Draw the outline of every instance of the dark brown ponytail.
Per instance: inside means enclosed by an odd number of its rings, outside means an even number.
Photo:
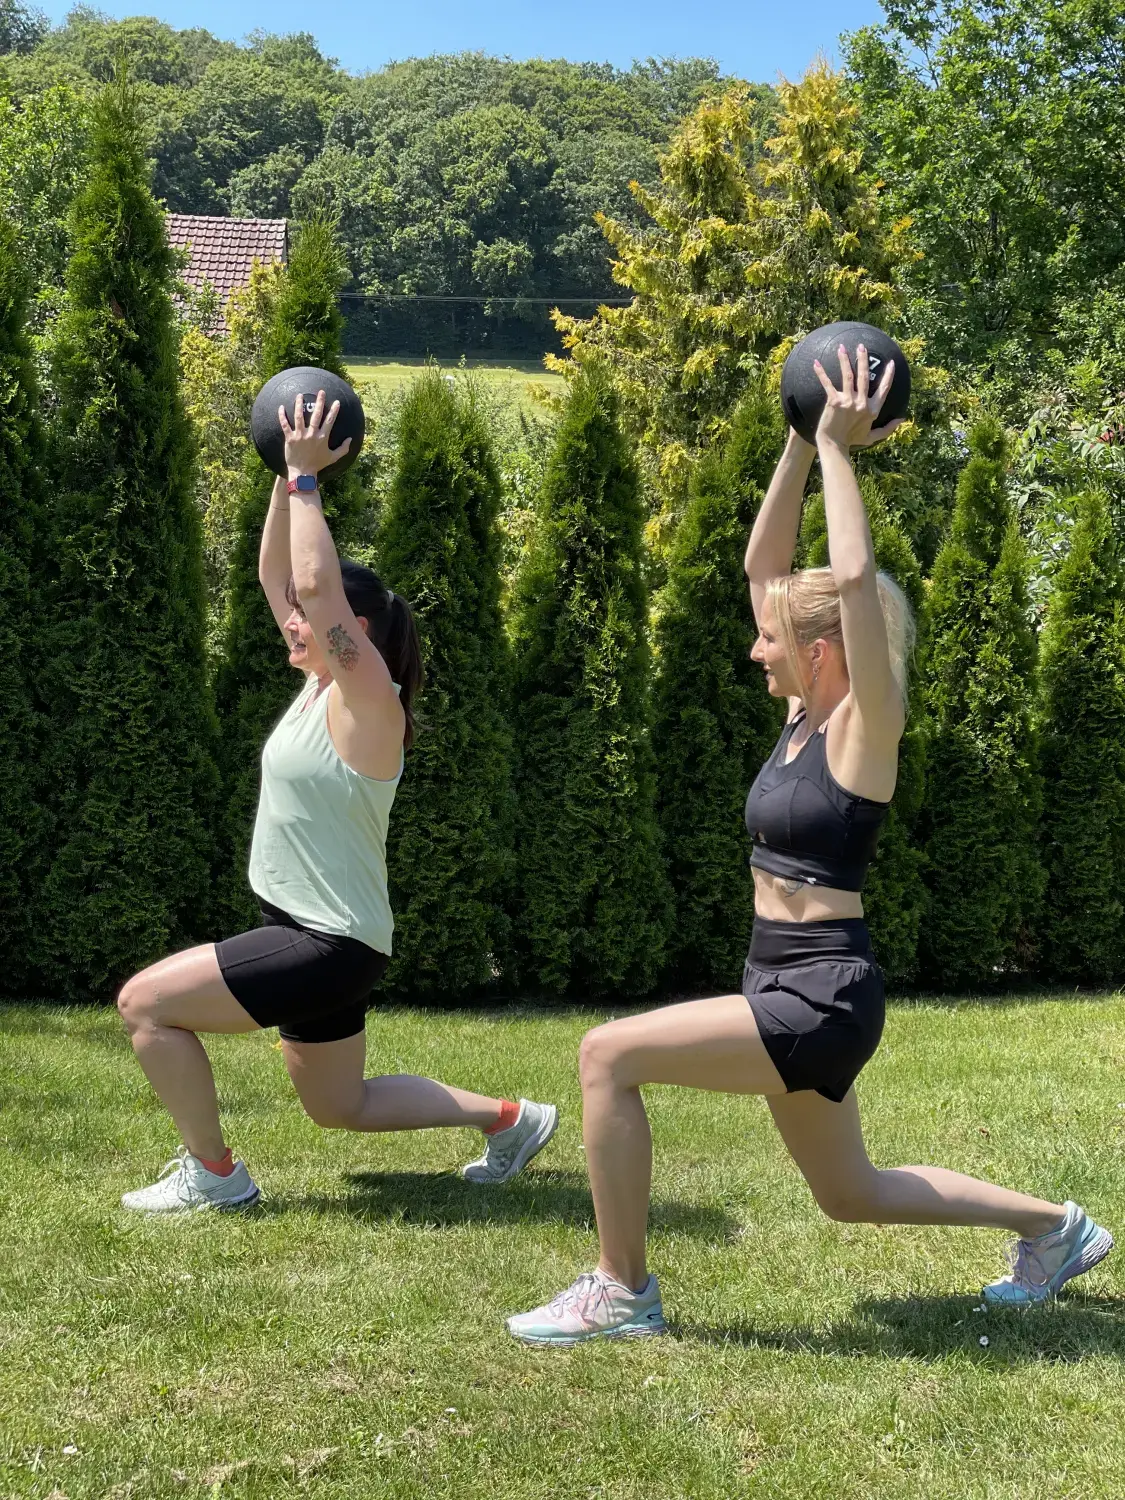
[[[342,558],[340,563],[344,594],[354,614],[367,620],[367,635],[382,655],[393,680],[400,686],[400,699],[406,718],[404,749],[411,749],[415,731],[414,704],[423,682],[423,668],[420,637],[411,607],[407,601],[387,587],[370,567]]]

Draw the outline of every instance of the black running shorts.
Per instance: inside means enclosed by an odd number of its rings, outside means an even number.
[[[341,1040],[363,1032],[373,987],[382,979],[389,962],[388,956],[353,938],[327,934],[304,927],[282,910],[261,900],[262,926],[215,944],[218,961],[224,981],[238,1002],[261,1028],[278,1027],[283,1040],[311,1043]]]
[[[742,986],[768,1053],[789,1092],[813,1090],[832,1101],[841,1103],[879,1044],[884,1024],[884,979],[872,952],[865,922],[856,919],[803,923],[786,923],[756,918]]]

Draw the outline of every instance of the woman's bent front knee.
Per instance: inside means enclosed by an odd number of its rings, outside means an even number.
[[[620,1082],[622,1064],[627,1061],[629,1050],[618,1030],[618,1022],[608,1022],[591,1030],[584,1035],[579,1050],[579,1069],[581,1084],[586,1088],[600,1084]]]
[[[128,1031],[132,1034],[147,1022],[151,1022],[156,998],[153,988],[143,971],[125,982],[118,994],[116,1003],[118,1011]]]

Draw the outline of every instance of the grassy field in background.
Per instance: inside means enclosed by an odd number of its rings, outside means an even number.
[[[541,361],[513,362],[469,359],[465,361],[433,362],[445,373],[456,375],[467,372],[503,401],[531,410],[541,409],[533,396],[533,387],[539,385],[553,392],[560,392],[565,383],[563,377],[544,371]],[[366,391],[382,398],[407,386],[432,362],[423,359],[399,361],[351,357],[345,361],[349,379],[362,397]]]
[[[82,1500],[494,1497],[498,1500],[680,1500],[684,1497],[799,1497],[803,1500],[1118,1500],[1125,1491],[1125,1254],[1119,1252],[1056,1306],[1027,1313],[975,1313],[980,1285],[1000,1269],[998,1233],[840,1225],[823,1220],[775,1136],[762,1101],[656,1088],[648,1091],[656,1153],[651,1250],[673,1336],[638,1344],[528,1351],[507,1338],[501,1314],[537,1304],[592,1264],[595,1246],[580,1140],[576,1048],[592,1012],[374,1013],[368,1023],[372,1071],[420,1071],[487,1092],[557,1100],[561,1131],[529,1172],[505,1189],[471,1188],[453,1170],[480,1150],[469,1131],[362,1137],[318,1131],[297,1107],[271,1033],[210,1041],[231,1142],[264,1188],[261,1207],[249,1215],[139,1221],[117,1208],[118,1194],[153,1178],[177,1141],[134,1061],[112,1010],[0,1009],[0,1497]],[[892,1004],[884,1044],[860,1083],[870,1149],[877,1163],[938,1162],[1056,1198],[1075,1197],[1118,1233],[1125,1227],[1125,1003],[1109,998]]]

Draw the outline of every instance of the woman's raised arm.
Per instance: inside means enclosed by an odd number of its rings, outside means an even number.
[[[818,361],[814,366],[826,394],[826,405],[816,432],[823,479],[830,568],[840,596],[841,626],[853,704],[868,734],[897,741],[902,731],[905,707],[892,668],[886,625],[879,596],[876,565],[868,518],[849,455],[853,447],[869,445],[893,431],[899,422],[872,430],[894,378],[894,361],[889,362],[876,393],[869,395],[869,367],[866,347],[857,347],[857,370],[854,374],[844,345],[838,348],[843,389],[837,390]]]
[[[285,636],[285,623],[292,611],[287,599],[287,590],[292,571],[290,545],[290,510],[285,478],[275,479],[261,539],[259,558],[259,579],[279,628]]]
[[[791,571],[798,536],[804,488],[817,450],[791,430],[787,443],[754,523],[746,549],[744,565],[750,588],[752,608],[757,619],[761,618],[760,605],[770,581]]]

